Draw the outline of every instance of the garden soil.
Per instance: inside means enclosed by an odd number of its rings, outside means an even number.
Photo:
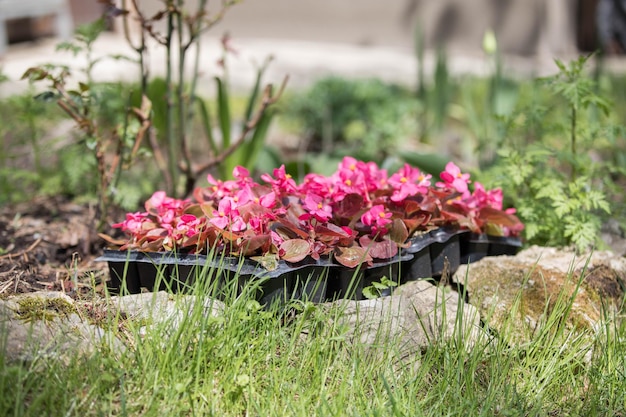
[[[108,278],[108,268],[105,262],[95,262],[95,258],[101,254],[106,243],[95,233],[94,220],[95,208],[88,205],[77,204],[60,197],[54,198],[38,198],[31,202],[0,208],[0,297],[5,297],[12,294],[48,290],[62,291],[74,298],[104,292],[104,283]]]

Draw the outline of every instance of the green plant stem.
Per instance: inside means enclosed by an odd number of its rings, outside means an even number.
[[[577,169],[575,161],[577,154],[577,139],[576,135],[577,125],[577,111],[576,106],[572,106],[571,113],[571,145],[572,161],[572,165],[571,180],[574,181],[577,177]]]
[[[178,152],[175,133],[175,119],[173,97],[172,63],[173,59],[172,52],[172,38],[176,30],[175,28],[173,12],[171,10],[168,14],[166,41],[166,110],[167,117],[166,124],[166,137],[169,153],[168,163],[170,175],[172,179],[172,188],[169,192],[175,196],[177,186],[178,170],[176,162],[179,154]],[[174,7],[173,2],[170,0],[166,3],[168,8],[173,9]]]
[[[141,26],[139,45],[135,46],[131,38],[129,24],[129,14],[123,16],[123,28],[125,38],[129,46],[134,49],[138,56],[138,60],[140,76],[141,95],[148,98],[148,91],[149,69],[146,62],[146,55],[148,51],[146,43],[146,25],[144,16],[138,11],[140,10],[136,0],[131,0],[134,8],[137,11]],[[158,142],[154,129],[151,123],[146,132],[147,137],[151,148],[154,155],[156,164],[164,179],[166,189],[173,190],[173,180],[167,162],[162,154],[161,147]],[[123,0],[122,8],[127,11],[127,0]]]
[[[179,54],[178,61],[178,68],[177,101],[178,139],[180,142],[180,148],[182,160],[182,168],[185,179],[185,190],[187,190],[189,182],[194,182],[190,156],[187,141],[186,105],[186,96],[184,88],[184,73],[187,49],[187,46],[184,41],[182,8],[182,0],[178,0],[178,5],[179,11],[176,15],[176,25],[178,29],[178,50]]]

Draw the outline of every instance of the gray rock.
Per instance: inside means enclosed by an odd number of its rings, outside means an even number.
[[[611,251],[621,256],[626,256],[626,238],[625,233],[618,221],[615,219],[610,219],[602,226],[601,233],[601,238]]]
[[[422,350],[434,343],[458,337],[467,348],[471,348],[480,332],[480,320],[477,310],[461,301],[457,293],[448,288],[435,286],[425,281],[413,281],[399,287],[391,296],[362,301],[340,300],[329,304],[340,307],[342,313],[337,319],[337,325],[344,326],[345,334],[352,342],[361,344],[374,351],[383,341],[396,340],[398,362],[414,363]],[[382,344],[388,346],[387,342]]]
[[[189,295],[179,295],[175,296],[163,291],[151,293],[144,293],[112,297],[106,304],[110,313],[115,309],[123,319],[139,321],[146,324],[139,331],[145,335],[148,326],[164,326],[164,336],[175,332],[187,316],[193,313],[197,305],[203,310],[199,313],[205,316],[219,316],[225,305],[221,302],[207,297],[203,299],[201,304],[197,304],[198,297]]]
[[[555,315],[554,311],[572,300],[570,311],[558,310],[556,314],[563,314],[567,331],[578,331],[597,330],[605,308],[613,312],[620,308],[624,295],[623,286],[626,281],[626,259],[608,251],[579,255],[569,250],[538,247],[531,247],[514,256],[487,257],[478,262],[460,267],[454,276],[453,281],[464,285],[469,297],[469,302],[479,310],[483,320],[511,343],[524,343],[535,337],[550,315]]]
[[[163,292],[137,294],[90,302],[76,302],[61,292],[39,292],[14,296],[0,301],[0,350],[4,351],[5,359],[10,362],[17,361],[31,362],[40,357],[55,358],[65,361],[76,355],[91,355],[103,346],[118,351],[123,351],[130,335],[121,330],[129,320],[138,323],[140,335],[145,334],[149,326],[162,326],[159,331],[164,340],[176,331],[187,315],[194,314],[197,304],[202,310],[199,314],[217,316],[223,308],[222,302],[206,299],[199,304],[194,296],[173,296]],[[112,323],[116,324],[115,328],[111,328]]]
[[[77,354],[82,355],[92,354],[100,347],[107,345],[115,349],[123,349],[123,345],[109,333],[103,329],[90,323],[78,310],[73,300],[62,293],[56,292],[37,292],[29,294],[14,296],[0,302],[0,349],[6,360],[10,362],[17,361],[31,362],[42,357],[47,358],[51,357],[66,361]]]

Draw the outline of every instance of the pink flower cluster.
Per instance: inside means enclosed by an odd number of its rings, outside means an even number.
[[[354,267],[356,258],[369,263],[373,258],[394,256],[407,239],[417,231],[425,231],[444,226],[452,226],[479,232],[490,231],[505,235],[516,235],[524,228],[511,210],[503,210],[502,190],[487,190],[477,181],[470,192],[470,175],[462,172],[454,163],[449,162],[433,187],[431,175],[407,164],[391,175],[372,162],[359,161],[346,156],[332,175],[307,174],[300,185],[281,167],[261,176],[262,184],[253,181],[247,168],[235,167],[232,180],[221,181],[208,174],[209,187],[195,189],[193,199],[180,200],[169,197],[162,191],[155,192],[145,205],[146,212],[127,213],[125,221],[112,225],[127,233],[129,239],[120,247],[147,251],[178,250],[201,252],[211,248],[217,248],[233,255],[256,256],[271,256],[295,263],[309,256],[315,258],[331,254],[339,263]]]

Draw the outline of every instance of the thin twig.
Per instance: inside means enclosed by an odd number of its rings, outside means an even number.
[[[13,282],[13,278],[11,278],[6,284],[5,286],[0,289],[0,294],[4,293],[11,285]]]
[[[39,238],[34,242],[26,249],[20,252],[13,254],[11,254],[11,253],[0,256],[0,259],[4,259],[8,258],[9,259],[13,259],[13,257],[18,257],[26,254],[31,251],[37,246],[40,244],[43,239],[44,238]]]
[[[254,129],[269,106],[275,103],[280,99],[288,81],[288,76],[286,76],[277,94],[272,96],[272,85],[267,85],[264,92],[263,98],[261,102],[260,107],[254,117],[249,120],[245,125],[238,139],[218,155],[196,169],[196,176],[205,171],[221,163],[236,150],[244,141],[249,132]]]
[[[16,293],[17,291],[18,286],[20,279],[20,277],[24,271],[21,271],[16,277],[14,289],[14,291],[12,292]]]

